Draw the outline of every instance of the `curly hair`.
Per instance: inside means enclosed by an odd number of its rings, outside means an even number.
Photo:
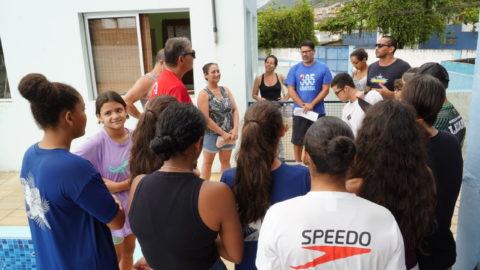
[[[351,177],[364,178],[359,194],[362,197],[389,209],[395,218],[403,235],[406,249],[413,250],[420,247],[421,240],[433,230],[436,191],[434,179],[427,165],[427,154],[426,150],[427,138],[425,130],[416,122],[415,112],[412,106],[389,99],[378,103],[371,107],[367,112],[356,139],[357,147],[357,152],[351,172]]]
[[[282,116],[277,103],[265,101],[255,103],[249,107],[244,116],[244,124],[242,130],[240,149],[237,155],[237,166],[233,190],[237,203],[239,216],[241,224],[245,225],[264,217],[271,203],[272,182],[271,169],[276,157],[281,132],[283,124]]]
[[[142,114],[132,135],[132,148],[129,162],[131,177],[132,179],[141,174],[148,174],[160,168],[163,164],[163,160],[150,149],[150,142],[155,136],[155,126],[158,116],[168,105],[179,102],[174,97],[166,95],[161,95],[152,99],[147,103],[145,112]]]
[[[171,157],[185,152],[185,150],[204,136],[206,125],[206,121],[201,111],[191,104],[179,103],[173,103],[166,107],[162,113],[158,117],[156,122],[155,137],[151,140],[150,145],[151,150],[160,157],[163,161],[168,161]]]

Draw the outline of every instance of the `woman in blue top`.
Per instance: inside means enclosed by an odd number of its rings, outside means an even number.
[[[18,87],[21,95],[29,101],[33,116],[36,122],[44,132],[43,138],[27,150],[24,156],[20,178],[24,191],[27,214],[36,256],[37,269],[79,269],[119,269],[110,232],[107,227],[118,229],[123,227],[125,217],[123,209],[119,207],[107,189],[100,175],[88,161],[69,152],[72,140],[85,134],[86,119],[84,101],[78,92],[68,85],[49,81],[41,74],[29,74],[22,79]]]
[[[221,177],[221,181],[227,183],[233,190],[236,200],[240,221],[244,230],[244,258],[241,264],[236,264],[236,269],[256,269],[255,264],[258,237],[262,219],[270,206],[276,203],[298,196],[306,194],[310,189],[310,175],[307,167],[296,165],[292,166],[280,162],[277,156],[277,149],[281,137],[285,135],[286,130],[278,104],[266,101],[261,101],[250,106],[245,114],[242,132],[240,149],[238,155],[236,168],[226,170]]]

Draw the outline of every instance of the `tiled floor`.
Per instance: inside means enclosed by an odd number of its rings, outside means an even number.
[[[18,172],[0,172],[0,226],[28,226],[28,223],[26,215],[25,206],[22,187],[20,183],[19,176]],[[212,180],[219,181],[220,175],[218,174],[212,174]]]
[[[25,206],[22,187],[20,183],[19,176],[18,172],[0,172],[0,226],[28,226],[28,223],[26,215]]]

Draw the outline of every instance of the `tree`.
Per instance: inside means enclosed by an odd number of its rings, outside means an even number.
[[[311,5],[305,0],[299,0],[293,8],[289,9],[280,9],[275,4],[271,4],[269,7],[262,11],[258,12],[258,43],[260,48],[284,48],[297,47],[302,42],[306,40],[311,40],[316,43],[316,39],[314,33],[314,17]]]
[[[476,18],[471,14],[477,13],[476,19],[478,22],[478,10],[475,1],[443,0],[353,0],[338,10],[335,17],[329,18],[323,23],[318,25],[318,29],[322,31],[327,31],[338,34],[345,33],[350,34],[355,31],[365,31],[369,32],[378,31],[382,34],[387,34],[395,37],[401,46],[409,46],[423,43],[429,39],[433,34],[442,35],[447,24],[451,21],[458,22],[458,16],[465,12],[463,22],[472,22]],[[474,10],[467,10],[472,7]]]

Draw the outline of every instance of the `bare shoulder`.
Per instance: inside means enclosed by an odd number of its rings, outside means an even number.
[[[144,177],[145,175],[146,174],[142,174],[137,176],[132,180],[131,185],[131,190],[135,190],[138,185]]]
[[[230,187],[224,183],[220,182],[212,181],[204,181],[202,187],[203,189],[204,187],[205,191],[213,196],[227,196],[232,193]]]
[[[136,189],[138,185],[141,181],[144,178],[145,174],[142,174],[135,177],[130,184],[130,196],[128,201],[128,205],[131,206],[132,204],[133,199],[135,194]]]
[[[205,196],[201,196],[206,199],[208,204],[213,206],[214,204],[216,209],[218,210],[222,209],[235,202],[233,193],[230,187],[224,183],[212,181],[204,181],[202,187],[202,192]],[[219,204],[218,202],[224,202]]]
[[[207,100],[208,102],[208,93],[204,90],[203,89],[199,91],[197,100],[197,104],[206,102]]]
[[[231,94],[230,89],[226,86],[222,86],[225,90],[227,93],[227,94]]]
[[[201,98],[206,98],[208,97],[208,93],[203,89],[198,92],[198,97]]]

